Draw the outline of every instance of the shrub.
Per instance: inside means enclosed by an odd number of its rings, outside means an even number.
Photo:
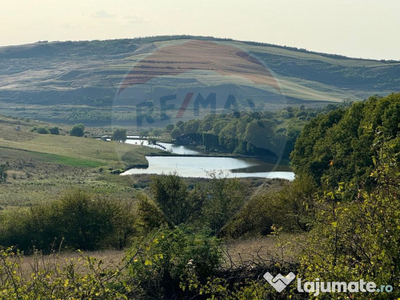
[[[50,132],[47,128],[43,127],[37,127],[36,130],[37,133],[42,134],[50,134]]]
[[[176,174],[171,174],[169,175],[152,177],[151,190],[155,202],[163,213],[166,220],[172,225],[178,225],[194,219],[200,212],[204,199],[197,189],[189,192],[187,184],[183,180],[183,179]]]
[[[84,135],[84,131],[85,127],[83,124],[78,124],[74,125],[70,132],[71,137],[72,136],[81,137]]]
[[[61,266],[53,261],[51,256],[48,260],[37,253],[32,257],[33,263],[28,264],[23,262],[24,258],[19,252],[12,249],[0,249],[0,280],[1,284],[0,295],[0,299],[17,299],[21,300],[42,299],[92,299],[115,300],[132,299],[136,299],[139,295],[133,282],[126,280],[121,271],[115,267],[105,266],[102,261],[92,257],[85,257],[81,252],[80,263],[76,264],[71,260],[63,266]]]
[[[59,135],[59,128],[56,126],[52,126],[54,127],[50,127],[49,130],[51,134],[55,135]]]
[[[399,169],[396,165],[396,160],[388,159],[387,153],[383,153],[376,169],[370,176],[376,179],[377,184],[375,189],[371,192],[359,188],[357,198],[348,203],[339,202],[338,199],[343,198],[345,187],[342,183],[336,189],[326,193],[321,200],[317,221],[307,240],[301,262],[302,278],[312,280],[319,277],[321,281],[351,282],[362,279],[366,282],[371,281],[376,283],[378,287],[382,285],[391,285],[395,288],[391,294],[384,293],[374,294],[373,299],[397,299],[400,295],[399,287],[400,275],[400,203],[398,197],[400,193],[398,175]],[[371,294],[359,293],[356,299],[371,299]]]
[[[97,197],[79,190],[75,190],[65,194],[61,199],[50,204],[44,204],[32,207],[29,211],[21,211],[13,212],[6,216],[0,232],[0,245],[7,246],[17,246],[19,250],[31,251],[35,248],[48,252],[55,249],[61,248],[89,250],[95,250],[109,247],[122,248],[126,246],[133,233],[134,218],[132,204],[125,202],[121,202],[111,199]]]
[[[131,261],[129,268],[129,275],[139,281],[139,285],[150,299],[180,299],[184,298],[184,292],[181,288],[187,280],[193,275],[200,278],[205,279],[213,275],[220,266],[221,258],[221,249],[218,241],[215,237],[211,237],[209,232],[205,231],[194,231],[186,227],[179,227],[172,229],[162,228],[143,238],[130,250],[126,260]]]
[[[137,226],[142,229],[142,233],[145,234],[155,229],[168,225],[168,222],[164,216],[163,212],[149,199],[143,197],[139,200],[138,209],[138,221]]]
[[[114,141],[125,142],[127,138],[127,130],[125,129],[123,129],[115,128],[112,137]]]
[[[202,217],[204,222],[215,234],[219,234],[223,227],[236,216],[237,213],[241,210],[245,203],[246,196],[245,192],[246,190],[245,186],[236,179],[231,179],[223,177],[222,174],[212,173],[211,175],[211,181],[208,187],[207,201],[205,201],[202,210]]]
[[[267,235],[271,233],[271,226],[274,225],[286,232],[301,232],[310,230],[315,219],[314,194],[316,189],[311,180],[295,178],[294,182],[288,182],[284,184],[281,190],[269,192],[265,194],[260,194],[255,196],[247,202],[243,209],[238,213],[232,221],[227,224],[222,233],[223,235],[238,238],[245,235],[250,235],[254,236],[261,235]]]
[[[9,166],[8,162],[5,164],[0,164],[0,183],[6,182],[8,174],[7,173],[8,168],[9,170]]]

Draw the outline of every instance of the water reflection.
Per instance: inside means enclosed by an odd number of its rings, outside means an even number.
[[[167,151],[175,154],[184,155],[194,155],[203,154],[199,151],[197,151],[187,146],[177,145],[176,145],[169,143],[157,142],[157,145],[149,144],[147,140],[141,139],[128,139],[124,142],[128,144],[138,145],[142,145]],[[162,147],[158,146],[161,145]]]
[[[223,157],[208,157],[178,156],[146,156],[149,163],[149,168],[145,169],[131,169],[123,173],[122,175],[144,174],[168,174],[174,172],[183,177],[209,178],[209,172],[222,172],[228,177],[238,177],[236,178],[247,177],[276,178],[281,178],[290,180],[294,180],[294,173],[289,171],[270,171],[264,168],[263,171],[250,172],[251,168],[260,168],[256,160],[251,160]]]

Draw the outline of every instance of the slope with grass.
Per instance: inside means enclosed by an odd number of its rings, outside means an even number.
[[[9,120],[7,124],[7,118],[3,118],[4,123],[0,123],[0,148],[2,152],[7,149],[17,151],[24,156],[30,156],[39,161],[82,167],[98,167],[103,166],[124,167],[128,165],[146,165],[147,161],[145,155],[158,151],[146,147],[114,142],[106,142],[89,138],[75,137],[64,135],[38,134],[28,131],[29,127],[25,125],[15,125]],[[124,160],[125,156],[130,159]]]
[[[93,125],[109,124],[114,120],[122,120],[126,122],[132,119],[132,108],[123,106],[112,109],[113,101],[119,86],[132,68],[136,66],[135,81],[144,82],[149,75],[177,74],[183,70],[196,69],[202,66],[206,69],[211,60],[218,64],[218,73],[231,75],[240,74],[248,77],[255,82],[265,82],[264,75],[252,61],[244,59],[250,55],[266,66],[277,81],[281,92],[286,96],[288,102],[281,105],[289,104],[314,106],[332,102],[340,102],[344,99],[361,100],[372,94],[384,95],[398,91],[400,80],[400,62],[357,59],[334,55],[311,52],[301,49],[264,44],[201,37],[181,36],[166,36],[162,37],[101,41],[40,43],[0,48],[0,107],[4,114],[73,123],[85,121]],[[180,45],[175,52],[164,54],[159,50],[165,47],[174,47]],[[233,48],[241,53],[239,60],[232,55]],[[232,80],[230,84],[236,85]],[[223,51],[228,51],[229,56]]]
[[[63,190],[73,188],[82,188],[98,194],[112,194],[119,199],[129,199],[135,192],[132,186],[133,180],[110,174],[108,169],[117,170],[126,168],[133,165],[139,165],[143,166],[148,164],[145,155],[158,152],[158,150],[136,145],[129,145],[120,143],[108,142],[83,137],[79,138],[65,135],[65,130],[61,130],[63,135],[40,134],[29,131],[34,126],[52,126],[44,122],[0,117],[0,164],[8,164],[8,175],[6,183],[1,184],[0,195],[0,209],[7,209],[28,206],[57,199]]]

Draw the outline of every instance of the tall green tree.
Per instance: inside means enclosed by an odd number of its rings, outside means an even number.
[[[202,214],[204,221],[214,234],[218,235],[224,226],[235,217],[237,213],[241,210],[245,203],[246,197],[246,188],[236,179],[232,179],[223,177],[223,174],[213,173],[211,175],[211,181],[208,188],[207,200],[202,208]]]
[[[123,142],[125,142],[127,138],[127,130],[125,129],[117,128],[115,129],[114,129],[112,137],[114,141]]]
[[[181,128],[180,130],[178,127],[176,127],[170,132],[171,138],[175,139],[181,136],[182,134]]]
[[[183,180],[183,179],[176,174],[171,174],[154,177],[151,184],[151,191],[155,202],[162,212],[169,223],[174,226],[184,223],[198,216],[204,199],[203,196],[199,190],[195,189],[189,192],[187,184]]]

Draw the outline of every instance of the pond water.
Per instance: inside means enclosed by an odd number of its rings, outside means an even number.
[[[175,154],[184,155],[199,155],[203,154],[199,151],[192,149],[188,146],[176,145],[169,143],[165,143],[159,142],[155,145],[149,144],[147,140],[140,140],[126,139],[125,143],[137,145],[142,145],[150,147],[164,150]],[[156,145],[160,145],[164,147],[165,148],[162,148]]]
[[[144,174],[167,174],[174,172],[183,177],[209,178],[211,172],[223,173],[223,176],[230,177],[251,177],[274,178],[281,178],[289,180],[294,180],[294,174],[288,166],[276,166],[256,159],[232,158],[228,157],[194,156],[195,155],[202,155],[202,153],[187,146],[180,146],[167,143],[158,143],[164,150],[183,156],[146,156],[149,163],[149,167],[145,169],[133,168],[121,174],[123,175]],[[147,140],[138,140],[128,139],[125,143],[141,145],[162,149],[158,146],[148,144]]]

